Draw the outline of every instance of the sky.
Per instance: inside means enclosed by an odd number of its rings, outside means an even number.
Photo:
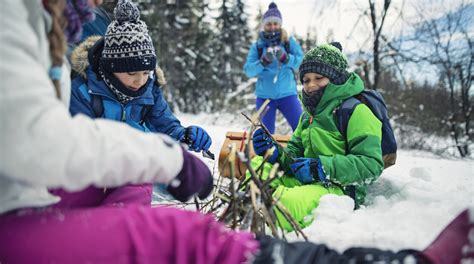
[[[396,164],[384,171],[380,177],[369,189],[366,205],[354,211],[352,199],[346,196],[327,195],[321,199],[320,205],[313,213],[316,219],[315,223],[302,230],[312,242],[326,244],[340,252],[352,246],[377,247],[396,251],[408,248],[421,250],[428,246],[451,220],[466,208],[474,208],[474,161],[451,158],[442,158],[426,152],[399,150]],[[238,113],[234,115],[218,113],[214,114],[203,114],[194,115],[177,113],[178,117],[184,125],[198,124],[207,130],[212,137],[213,143],[210,150],[218,156],[225,138],[225,133],[229,131],[243,131],[249,128],[247,120]],[[208,165],[212,171],[217,171],[217,162],[207,159],[203,159]],[[290,241],[303,240],[292,233],[287,236]],[[219,176],[215,172],[214,177]]]

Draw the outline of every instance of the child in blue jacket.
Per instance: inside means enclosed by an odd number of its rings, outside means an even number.
[[[124,122],[133,127],[145,132],[155,132],[167,134],[178,141],[188,144],[190,149],[196,151],[208,151],[212,141],[209,135],[203,128],[196,126],[183,127],[171,110],[164,98],[160,88],[164,83],[164,79],[161,69],[157,66],[157,58],[153,44],[145,23],[139,19],[139,12],[137,8],[130,9],[130,5],[123,5],[119,3],[115,9],[115,18],[108,27],[104,37],[92,36],[78,46],[71,55],[71,62],[73,69],[80,75],[72,81],[70,108],[72,116],[81,113],[93,118],[104,118]],[[119,190],[127,193],[114,195],[118,197],[131,197],[130,202],[151,203],[151,185],[146,184],[139,189],[132,186],[123,187]],[[134,191],[141,190],[142,195],[137,195]]]
[[[297,94],[296,83],[294,72],[298,70],[304,55],[301,47],[293,37],[289,37],[286,31],[281,27],[282,21],[282,16],[275,3],[272,2],[262,18],[263,30],[259,35],[257,42],[251,45],[244,68],[244,72],[249,78],[254,77],[258,78],[255,92],[257,109],[261,106],[266,99],[270,99],[269,108],[262,120],[264,124],[272,134],[275,132],[275,117],[277,108],[281,112],[288,122],[293,130],[296,129],[302,110]]]
[[[145,23],[139,19],[139,12],[132,19],[125,16],[121,17],[120,14],[108,27],[105,37],[90,37],[73,51],[71,58],[73,69],[79,73],[80,77],[75,78],[72,83],[72,93],[70,105],[70,112],[74,115],[80,113],[85,114],[93,118],[105,118],[125,122],[138,130],[164,133],[179,141],[184,141],[190,144],[190,148],[198,152],[202,150],[207,151],[212,143],[210,136],[203,128],[197,126],[183,127],[180,122],[171,111],[161,92],[160,86],[164,84],[164,79],[161,69],[155,65],[157,60],[153,44]]]

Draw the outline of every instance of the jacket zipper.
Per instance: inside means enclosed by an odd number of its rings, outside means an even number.
[[[125,122],[126,120],[126,114],[125,107],[126,106],[122,105],[122,116],[121,121]]]

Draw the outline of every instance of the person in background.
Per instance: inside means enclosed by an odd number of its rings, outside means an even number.
[[[169,192],[184,200],[196,195],[203,198],[209,195],[211,174],[208,167],[200,160],[189,153],[168,136],[156,133],[144,133],[125,124],[104,119],[91,119],[84,115],[71,116],[60,93],[52,81],[64,74],[52,58],[64,59],[65,41],[61,24],[65,0],[32,1],[28,0],[6,0],[4,7],[0,9],[2,31],[0,35],[0,72],[3,77],[0,87],[0,120],[2,132],[0,143],[0,263],[276,263],[352,263],[365,260],[369,257],[375,261],[402,261],[408,258],[419,262],[454,263],[467,255],[460,250],[473,245],[468,239],[468,231],[474,227],[467,210],[456,217],[425,252],[411,251],[392,252],[365,248],[351,248],[341,254],[322,245],[305,242],[289,243],[266,236],[256,238],[250,233],[229,230],[209,215],[173,208],[152,208],[138,204],[114,205],[96,207],[80,204],[54,208],[59,199],[48,192],[47,188],[61,187],[70,190],[80,190],[92,185],[99,187],[116,187],[131,183],[161,182],[170,183]],[[101,1],[88,1],[93,5]]]
[[[300,102],[297,95],[297,86],[295,74],[303,58],[303,52],[301,47],[294,38],[289,36],[286,30],[282,28],[282,16],[275,3],[272,2],[262,18],[263,30],[258,34],[258,39],[250,48],[243,70],[248,77],[257,77],[256,89],[255,91],[257,108],[261,107],[265,100],[270,99],[268,109],[262,119],[263,124],[267,127],[271,134],[275,133],[275,126],[276,110],[279,110],[287,120],[293,131],[296,129],[302,110]]]

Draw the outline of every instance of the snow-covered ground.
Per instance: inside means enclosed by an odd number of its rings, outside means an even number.
[[[323,197],[319,207],[315,210],[316,220],[312,225],[303,230],[314,243],[325,243],[340,251],[352,246],[374,246],[386,249],[397,250],[405,248],[424,249],[450,221],[465,208],[474,206],[474,160],[464,160],[440,158],[429,153],[403,150],[399,150],[396,165],[387,169],[370,189],[365,206],[355,211],[353,209],[353,202],[350,198],[330,195]],[[202,126],[211,134],[213,141],[211,151],[218,155],[227,131],[242,131],[249,128],[248,123],[242,115],[215,114],[203,114],[197,115],[177,114],[185,126],[193,124]],[[216,163],[207,160],[210,167],[216,169]],[[300,240],[302,239],[290,234],[290,240]]]

